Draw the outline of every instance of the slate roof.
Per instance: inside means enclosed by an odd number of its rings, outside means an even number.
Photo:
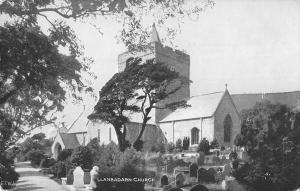
[[[177,109],[162,120],[160,122],[178,121],[179,120],[192,119],[208,117],[212,116],[215,112],[225,92],[223,90],[222,92],[218,92],[196,96],[191,97],[187,100],[187,104],[191,106],[191,107]]]
[[[156,42],[161,43],[158,33],[154,22],[152,26],[151,37],[151,42]]]
[[[68,133],[82,133],[87,132],[87,125],[89,121],[87,117],[91,112],[89,113],[88,111],[84,111],[80,113],[80,114],[74,121],[70,126],[68,129]]]
[[[72,149],[78,147],[80,145],[77,139],[75,134],[61,133],[59,134],[63,142],[63,145],[64,143],[66,149]]]
[[[238,111],[239,112],[240,112],[244,109],[249,109],[253,107],[257,102],[261,102],[265,100],[269,100],[272,103],[279,103],[284,104],[288,106],[293,109],[297,107],[299,103],[297,103],[297,98],[299,101],[300,97],[300,91],[292,91],[294,92],[289,92],[271,93],[267,93],[261,94],[263,93],[251,94],[231,94],[232,99],[235,104]]]

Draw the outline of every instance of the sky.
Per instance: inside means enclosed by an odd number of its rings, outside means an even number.
[[[181,31],[176,37],[173,43],[182,50],[189,54],[191,59],[190,70],[192,83],[191,88],[191,95],[196,95],[224,90],[227,83],[229,93],[260,93],[294,91],[300,90],[300,1],[296,0],[215,0],[215,6],[201,13],[197,22],[187,19],[181,26]],[[117,55],[127,50],[125,46],[116,40],[116,36],[121,28],[120,24],[108,19],[99,19],[92,23],[100,26],[102,34],[98,33],[89,23],[73,24],[74,29],[85,48],[85,54],[94,59],[95,63],[92,67],[92,71],[99,77],[92,83],[97,93],[117,70]],[[84,104],[89,110],[96,104],[96,100],[86,98],[85,103],[78,105],[67,105],[64,112],[67,116],[61,120],[70,124],[82,110]],[[157,27],[160,37],[164,38],[162,29]],[[149,26],[156,20],[149,18]]]

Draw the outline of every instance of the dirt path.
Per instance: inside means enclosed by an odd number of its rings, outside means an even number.
[[[20,175],[20,177],[18,181],[14,190],[15,191],[68,191],[68,190],[50,178],[39,171],[41,169],[36,169],[32,167],[31,166],[29,162],[23,162],[21,163],[17,163],[15,164],[16,168],[16,170]]]

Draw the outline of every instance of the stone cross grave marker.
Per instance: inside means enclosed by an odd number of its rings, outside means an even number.
[[[163,175],[160,180],[161,180],[161,187],[162,187],[169,184],[168,179],[169,178],[165,175]]]
[[[190,170],[190,177],[197,177],[197,175],[198,165],[196,163],[192,163],[189,168]]]
[[[73,185],[76,189],[84,188],[84,172],[80,166],[77,166],[74,171],[73,174],[74,178]]]
[[[177,174],[175,177],[176,188],[177,187],[179,187],[183,186],[185,179],[183,175],[184,174],[179,173],[181,174]]]
[[[91,179],[90,182],[90,187],[92,188],[96,188],[96,178],[99,172],[99,167],[98,166],[94,166],[92,170],[90,172]]]

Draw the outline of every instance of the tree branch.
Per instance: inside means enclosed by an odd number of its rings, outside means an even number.
[[[17,89],[14,89],[4,94],[0,99],[0,105],[4,104],[10,97],[17,93]]]

